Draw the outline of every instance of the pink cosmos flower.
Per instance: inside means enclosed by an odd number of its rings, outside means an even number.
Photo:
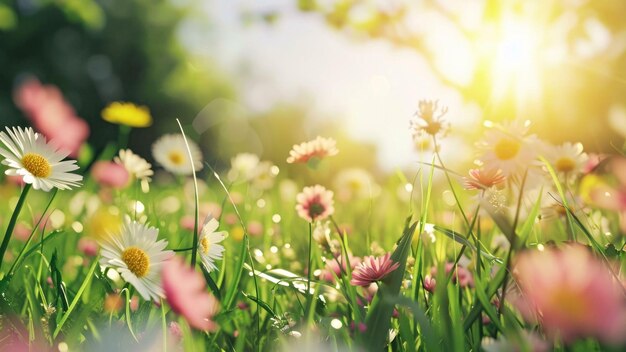
[[[294,145],[287,160],[288,163],[305,163],[314,158],[321,159],[328,156],[333,156],[339,153],[336,147],[336,141],[330,138],[324,138],[319,136],[312,141],[304,142],[298,145]]]
[[[333,214],[334,210],[333,192],[320,185],[314,185],[316,186],[305,187],[302,192],[297,195],[296,200],[297,200],[296,211],[300,217],[309,222],[313,222],[317,220],[322,220]]]
[[[108,161],[98,161],[92,166],[91,173],[95,181],[102,186],[120,189],[125,188],[129,183],[130,175],[124,166]]]
[[[186,319],[190,326],[200,330],[215,331],[218,325],[212,320],[214,316],[219,310],[219,303],[215,297],[206,291],[206,287],[204,279],[201,274],[186,265],[182,259],[177,256],[165,263],[162,273],[162,283],[166,298],[173,311],[181,315]]]
[[[355,269],[352,274],[351,284],[357,286],[367,286],[384,278],[399,267],[399,263],[393,262],[390,257],[390,253],[388,253],[381,257],[376,257],[370,256],[365,258]]]
[[[72,106],[67,103],[59,89],[51,85],[42,85],[36,78],[31,78],[22,83],[16,90],[14,96],[14,100],[16,104],[30,121],[35,128],[49,139],[53,141],[59,148],[66,151],[73,157],[77,156],[80,148],[87,138],[89,134],[89,126],[84,120],[77,116]]]
[[[572,245],[559,249],[548,249],[544,251],[526,251],[517,257],[514,266],[514,273],[522,292],[513,302],[526,320],[539,322],[551,338],[561,338],[567,343],[583,337],[593,337],[607,343],[618,343],[624,341],[624,333],[626,326],[626,303],[623,292],[604,264],[593,256],[585,247],[578,245]]]
[[[474,190],[487,189],[492,187],[501,185],[506,180],[506,176],[502,172],[500,169],[469,169],[469,177],[464,178],[464,185],[465,189],[470,190]]]

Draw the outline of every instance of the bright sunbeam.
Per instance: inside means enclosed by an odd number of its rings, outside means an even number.
[[[540,46],[540,33],[537,26],[523,19],[510,16],[506,16],[501,19],[499,31],[496,35],[493,48],[494,56],[491,67],[493,98],[500,100],[506,95],[512,93],[520,103],[536,97],[540,94],[539,74],[540,64],[539,60]]]

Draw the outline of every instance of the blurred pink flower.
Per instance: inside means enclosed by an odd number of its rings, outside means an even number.
[[[78,250],[87,256],[93,257],[97,255],[98,253],[99,247],[97,241],[94,240],[90,238],[84,237],[82,237],[78,242]]]
[[[615,211],[619,214],[621,232],[626,233],[626,158],[622,157],[616,157],[610,161],[611,170],[613,174],[620,183],[616,186],[611,186],[603,182],[595,182],[590,186],[589,195],[590,201],[599,207],[610,210]],[[589,177],[589,179],[596,180],[595,178]]]
[[[434,278],[430,275],[426,275],[423,280],[423,286],[425,290],[431,293],[434,293],[436,286],[436,279]]]
[[[333,201],[333,192],[320,185],[314,185],[316,186],[305,187],[302,192],[296,196],[297,203],[296,210],[299,216],[308,222],[312,222],[318,220],[322,220],[333,214],[334,210]]]
[[[92,166],[91,173],[95,181],[102,186],[120,189],[125,188],[129,183],[130,179],[130,175],[124,166],[108,161],[98,161]]]
[[[190,326],[200,330],[213,331],[217,328],[217,325],[212,319],[219,309],[219,303],[215,297],[206,291],[205,281],[201,274],[186,265],[180,257],[175,257],[165,263],[162,273],[162,284],[168,302],[174,312],[181,315],[186,319]]]
[[[14,100],[16,104],[30,121],[35,128],[49,139],[51,139],[57,147],[67,152],[73,157],[77,156],[81,146],[85,141],[89,135],[89,126],[84,120],[77,116],[72,106],[67,103],[59,89],[51,85],[42,85],[37,79],[31,78],[22,83],[15,91],[14,96]]]
[[[320,279],[329,282],[335,282],[335,277],[341,277],[342,273],[346,272],[347,268],[347,261],[343,259],[340,254],[338,257],[330,259],[326,259],[325,264],[325,268],[321,270],[320,275]],[[361,258],[354,256],[350,255],[349,259],[351,270],[353,270],[357,265],[361,263]]]
[[[451,278],[452,283],[458,283],[462,288],[469,287],[474,287],[474,282],[473,277],[470,271],[463,267],[459,265],[457,265],[454,273]],[[454,268],[454,264],[449,262],[445,264],[445,271],[448,276]],[[431,269],[431,277],[435,277],[436,277],[437,273],[437,267],[433,266]],[[433,290],[435,286],[435,279],[433,278],[432,281]]]
[[[518,255],[514,263],[514,274],[520,286],[521,294],[512,301],[527,321],[539,321],[549,337],[563,339],[566,343],[574,341],[578,338],[593,337],[607,343],[618,343],[624,341],[624,332],[626,328],[626,305],[623,292],[606,267],[601,261],[592,256],[588,249],[580,245],[570,245],[560,249],[548,249],[544,251],[528,251]]]
[[[390,252],[381,257],[375,257],[371,256],[364,258],[362,262],[356,267],[352,274],[351,284],[357,286],[369,286],[370,284],[381,280],[399,267],[399,263],[393,262],[390,257]]]
[[[465,189],[470,190],[474,190],[487,189],[496,186],[501,185],[506,180],[506,176],[502,172],[500,169],[469,169],[469,177],[464,178],[464,185]]]
[[[321,159],[328,156],[333,156],[339,153],[336,147],[336,141],[331,138],[324,138],[319,135],[316,139],[296,145],[294,145],[287,160],[288,163],[306,163],[313,159]]]
[[[263,225],[258,221],[250,221],[247,226],[247,230],[250,235],[253,236],[261,236],[263,233]]]

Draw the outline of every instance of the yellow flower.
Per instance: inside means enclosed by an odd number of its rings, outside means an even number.
[[[111,123],[124,125],[132,127],[149,127],[152,123],[152,118],[147,107],[143,106],[138,106],[132,103],[120,102],[113,102],[106,107],[102,112],[102,119]]]

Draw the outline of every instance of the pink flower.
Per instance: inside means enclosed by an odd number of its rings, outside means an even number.
[[[129,183],[130,175],[124,166],[108,161],[98,161],[92,166],[91,173],[95,181],[102,186],[120,189],[125,188]]]
[[[335,282],[335,277],[341,277],[343,273],[347,271],[347,261],[343,259],[341,255],[331,259],[327,259],[325,263],[325,268],[321,271],[320,275],[320,279],[329,282]],[[361,263],[361,258],[350,255],[349,259],[351,270],[353,270],[357,265]]]
[[[469,178],[464,178],[464,185],[465,189],[470,190],[474,190],[485,189],[500,185],[506,180],[506,177],[500,169],[469,169]]]
[[[436,279],[434,278],[430,275],[426,275],[423,280],[423,286],[425,290],[431,293],[434,293],[436,286]]]
[[[259,236],[263,234],[263,225],[258,221],[250,221],[247,226],[248,233],[252,236]]]
[[[288,163],[305,163],[314,158],[321,159],[328,156],[333,156],[337,154],[336,141],[330,138],[324,138],[319,136],[312,141],[304,142],[298,145],[294,145],[287,160]]]
[[[371,256],[364,258],[363,262],[358,265],[352,273],[351,284],[357,286],[367,286],[384,278],[399,267],[399,263],[394,263],[390,257],[390,253],[388,253],[381,257],[376,257]]]
[[[469,287],[474,287],[474,282],[473,277],[470,271],[463,267],[458,265],[454,269],[454,263],[446,263],[445,266],[446,275],[449,275],[453,268],[456,272],[452,275],[451,279],[453,283],[458,283],[462,288]],[[437,267],[431,267],[431,274],[433,278],[437,275]],[[431,280],[435,281],[434,279]]]
[[[590,200],[597,206],[602,208],[618,212],[620,223],[620,229],[626,233],[626,158],[622,157],[617,157],[610,161],[611,170],[613,174],[617,179],[619,183],[617,187],[611,186],[598,180],[600,179],[589,175],[588,179],[591,185],[587,186]]]
[[[57,87],[50,85],[42,85],[37,79],[31,78],[21,84],[16,90],[14,96],[14,100],[16,104],[23,112],[37,130],[50,139],[61,149],[66,151],[73,157],[77,156],[80,148],[87,138],[89,134],[89,126],[84,120],[77,116],[72,106],[67,103],[62,94]]]
[[[218,325],[212,320],[214,316],[219,310],[219,303],[215,297],[206,291],[206,287],[204,279],[201,274],[186,265],[182,259],[177,256],[165,263],[162,273],[162,283],[166,298],[173,311],[181,315],[186,319],[190,326],[200,330],[215,331]]]
[[[334,210],[333,203],[333,192],[320,185],[314,185],[316,186],[305,187],[302,192],[296,196],[297,203],[296,210],[300,217],[309,222],[313,222],[317,220],[322,220],[333,214]]]
[[[97,255],[99,247],[97,241],[94,240],[86,237],[82,237],[78,242],[78,247],[79,251],[88,256],[93,257]]]
[[[597,259],[585,248],[579,245],[572,245],[559,249],[550,249],[543,251],[527,251],[517,256],[514,267],[514,274],[520,286],[521,293],[514,303],[527,321],[539,321],[549,337],[562,339],[567,343],[583,337],[593,337],[607,343],[618,343],[624,341],[624,330],[626,326],[626,306],[623,293],[605,265]]]

